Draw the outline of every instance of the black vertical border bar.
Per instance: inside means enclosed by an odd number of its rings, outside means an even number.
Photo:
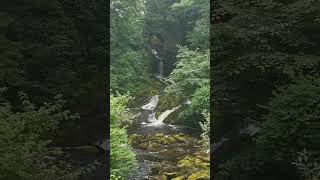
[[[110,0],[107,0],[106,3],[106,11],[107,9],[106,16],[106,27],[107,31],[106,34],[106,38],[107,44],[106,42],[107,53],[108,51],[107,57],[106,78],[106,99],[105,97],[106,103],[106,121],[107,127],[106,125],[107,131],[106,136],[107,142],[106,161],[106,173],[107,179],[110,179],[110,119],[109,121],[110,115],[110,53],[110,20]]]
[[[213,178],[214,169],[213,171],[214,164],[214,160],[212,148],[213,140],[213,128],[214,124],[213,103],[213,90],[214,86],[213,81],[213,71],[211,70],[215,69],[213,67],[213,60],[210,58],[214,57],[211,55],[213,54],[212,49],[212,27],[213,29],[212,17],[214,6],[213,8],[214,3],[212,2],[215,0],[210,0],[209,3],[210,8],[209,15],[209,23],[210,21],[209,28],[209,51],[210,51],[209,55],[210,73],[210,95],[209,99],[210,105],[209,104],[210,112],[210,153],[210,179],[214,179]]]

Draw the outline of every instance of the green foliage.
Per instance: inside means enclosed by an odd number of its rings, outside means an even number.
[[[186,39],[190,47],[195,49],[198,48],[203,49],[201,50],[209,49],[210,35],[209,36],[210,30],[210,17],[209,19],[210,13],[210,1],[206,0],[196,0],[198,1],[190,0],[180,0],[180,2],[175,2],[171,7],[171,9],[176,15],[184,17],[183,18],[188,20],[188,14],[189,14],[193,15],[190,17],[189,23],[191,23],[193,27],[192,26],[192,31],[187,32],[187,36]]]
[[[149,77],[148,70],[148,65],[146,65],[146,61],[147,57],[144,55],[142,51],[138,51],[128,50],[125,52],[120,52],[119,50],[119,55],[115,55],[116,51],[112,51],[112,55],[117,56],[114,58],[118,58],[112,63],[112,65],[110,69],[111,77],[110,75],[111,81],[111,87],[116,90],[123,92],[130,91],[130,92],[134,92],[138,90],[138,88],[142,86]],[[130,83],[127,82],[132,82]]]
[[[320,92],[320,79],[303,79],[297,81],[293,84],[279,90],[272,99],[269,104],[269,112],[263,116],[265,122],[258,138],[257,141],[258,148],[267,159],[287,160],[291,160],[295,157],[295,153],[308,146],[309,151],[319,154],[317,147],[319,147],[320,138],[319,134],[320,98],[318,95]]]
[[[111,119],[110,130],[110,165],[111,175],[115,180],[123,178],[131,172],[134,168],[136,166],[135,155],[132,151],[130,146],[128,144],[128,139],[126,129],[120,127],[120,122],[126,119],[129,116],[125,112],[126,103],[131,99],[126,95],[122,95],[118,94],[117,96],[111,95],[110,98],[110,115]]]
[[[191,109],[194,111],[198,112],[202,112],[204,110],[209,110],[210,108],[210,88],[209,84],[205,85],[204,85],[197,89],[192,96],[191,102]]]
[[[165,39],[164,42],[163,56],[165,56],[165,60],[170,59],[176,60],[176,62],[170,63],[175,65],[168,78],[175,83],[169,84],[165,90],[166,94],[164,97],[171,95],[172,96],[183,97],[191,100],[192,104],[186,108],[177,112],[179,113],[174,123],[187,125],[200,128],[199,123],[206,120],[202,117],[202,112],[209,109],[209,64],[210,60],[209,55],[209,6],[210,2],[207,0],[201,0],[197,1],[191,0],[185,0],[167,1],[162,4],[159,4],[154,1],[150,0],[147,7],[150,11],[147,20],[150,24],[146,30],[150,30],[150,33],[158,33]],[[171,100],[171,102],[163,102],[160,100],[159,108],[164,110],[163,106],[169,108],[176,104],[177,100]],[[177,47],[177,52],[172,52],[176,50],[173,46]],[[172,53],[176,55],[176,57],[171,57]],[[177,46],[176,44],[183,44]]]
[[[65,161],[56,161],[54,157],[60,156],[62,152],[61,150],[48,148],[51,144],[54,133],[62,121],[79,118],[77,114],[71,114],[70,111],[63,109],[65,101],[61,99],[61,96],[57,96],[55,102],[51,103],[47,103],[40,107],[38,107],[29,100],[28,96],[25,93],[19,92],[19,98],[21,102],[21,108],[18,110],[12,106],[10,102],[8,101],[0,94],[0,135],[0,179],[26,179],[34,180],[41,179],[48,180],[68,178],[69,179],[76,179],[82,174],[81,170],[73,167]]]
[[[204,146],[207,148],[211,147],[210,146],[210,113],[206,112],[203,112],[203,116],[204,116],[206,121],[202,123],[200,121],[200,125],[203,132],[201,135],[202,139],[203,137],[204,142]]]
[[[239,177],[243,178],[244,179],[249,179],[251,175],[255,176],[259,173],[261,169],[260,169],[263,162],[259,161],[256,160],[255,154],[254,152],[250,152],[248,153],[243,154],[238,154],[230,159],[228,159],[225,163],[221,164],[220,163],[217,169],[216,168],[216,173],[214,177],[215,179],[220,180],[239,179]]]
[[[190,45],[190,47],[204,49],[208,49],[209,47],[209,35],[210,29],[209,24],[210,26],[209,18],[205,18],[207,19],[201,19],[197,21],[193,31],[188,33],[188,38],[187,40]]]
[[[111,75],[111,87],[113,90],[117,90],[121,92],[128,92],[126,91],[134,92],[142,86],[145,81],[149,78],[150,68],[151,70],[150,63],[151,65],[150,56],[146,52],[144,44],[143,30],[144,26],[144,15],[145,9],[143,1],[135,1],[113,0],[111,3],[111,26],[110,35],[111,45],[110,43],[111,57],[110,69]]]
[[[126,95],[120,95],[118,92],[117,96],[116,96],[112,94],[110,96],[110,119],[111,125],[119,125],[121,122],[122,121],[127,119],[128,117],[128,116],[125,112],[124,114],[125,108],[128,102],[131,98],[130,96]]]
[[[166,91],[187,97],[191,97],[191,106],[179,113],[179,122],[183,124],[194,126],[198,125],[197,121],[202,121],[204,120],[201,114],[204,110],[208,110],[210,105],[209,98],[210,94],[209,79],[209,52],[202,52],[198,50],[194,51],[190,50],[186,47],[180,47],[177,57],[178,58],[176,68],[172,72],[169,77],[174,83],[166,87]]]
[[[168,91],[179,92],[186,94],[191,94],[198,88],[206,84],[209,84],[209,52],[203,52],[196,50],[197,51],[189,50],[187,47],[179,46],[179,49],[177,57],[178,58],[177,62],[176,67],[171,73],[169,77],[175,83],[167,87]]]
[[[77,127],[87,123],[87,119],[95,119],[103,114],[102,109],[104,98],[106,70],[107,64],[106,58],[108,54],[106,32],[106,18],[107,7],[104,0],[91,1],[55,0],[47,1],[30,0],[26,1],[1,1],[0,30],[0,86],[6,86],[10,90],[5,94],[16,99],[9,99],[13,101],[18,101],[15,95],[18,91],[24,91],[30,96],[35,104],[40,105],[44,102],[50,101],[52,96],[61,93],[67,101],[66,106],[72,111],[86,114],[86,118],[81,117],[76,126],[69,121],[62,124],[61,129],[57,134],[55,142],[67,144],[73,143],[78,144],[85,141],[91,141],[98,131],[88,132],[83,137],[83,130]]]
[[[316,180],[320,179],[320,161],[319,157],[314,157],[314,155],[306,150],[305,148],[303,151],[304,152],[300,152],[299,151],[297,160],[296,160],[292,163],[297,166],[304,179],[305,180]]]
[[[267,161],[273,163],[267,164],[261,169],[267,174],[268,169],[276,170],[277,159],[287,163],[295,159],[295,152],[299,151],[304,148],[311,148],[310,151],[315,151],[319,141],[319,130],[316,117],[318,116],[317,98],[318,90],[316,81],[310,80],[304,80],[297,82],[300,76],[319,78],[319,46],[320,38],[315,32],[319,31],[320,27],[317,23],[320,12],[320,5],[315,1],[292,0],[288,1],[272,0],[259,0],[255,1],[247,0],[219,0],[212,3],[211,19],[213,24],[211,30],[211,57],[214,61],[211,70],[213,79],[214,89],[212,96],[215,118],[215,139],[228,136],[230,132],[239,132],[242,126],[246,126],[254,121],[260,122],[264,124],[263,128],[259,133],[256,144],[255,138],[249,138],[244,141],[239,140],[239,135],[235,133],[229,138],[242,144],[236,153],[231,148],[220,157],[224,160],[219,164],[222,166],[229,162],[224,159],[234,159],[245,149],[249,149],[246,153],[258,153],[263,159],[254,157],[255,161]],[[260,179],[256,175],[259,170],[250,168],[251,176],[242,178],[243,169],[252,165],[246,165],[247,159],[238,159],[234,166],[228,171],[232,176],[228,176],[224,179]],[[272,99],[272,92],[279,86],[287,86],[279,92]],[[269,103],[271,99],[268,109],[261,108]]]

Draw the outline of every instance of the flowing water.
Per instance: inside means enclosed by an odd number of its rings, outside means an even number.
[[[181,106],[181,105],[174,107],[163,112],[157,117],[154,115],[156,114],[155,110],[159,101],[159,95],[152,96],[149,101],[141,107],[140,112],[134,112],[141,115],[136,116],[134,125],[128,128],[128,132],[131,137],[136,137],[134,148],[138,163],[137,172],[127,179],[130,180],[137,180],[152,179],[160,174],[154,170],[156,165],[160,169],[172,170],[173,171],[178,161],[186,156],[195,152],[201,148],[201,143],[199,143],[198,134],[194,133],[193,129],[188,127],[168,124],[162,122],[171,114],[178,110]],[[171,143],[164,143],[164,139],[172,137],[176,138],[180,138],[183,140],[178,142],[174,141]]]
[[[158,52],[154,49],[152,49],[152,53],[156,58],[157,59],[159,60],[158,69],[159,73],[158,77],[161,78],[165,77],[164,76],[163,62],[162,57],[161,59],[158,55]]]
[[[136,105],[139,107],[128,109],[129,113],[134,115],[133,121],[132,125],[128,127],[129,140],[137,159],[137,168],[135,172],[125,179],[132,180],[154,180],[171,179],[175,177],[181,177],[186,175],[186,178],[180,178],[183,179],[187,179],[187,177],[194,173],[193,168],[181,169],[176,166],[189,155],[193,155],[203,150],[202,142],[200,138],[199,130],[184,126],[167,124],[165,120],[170,117],[169,115],[176,112],[178,110],[184,105],[188,105],[192,102],[188,101],[175,107],[169,107],[157,117],[156,107],[161,99],[161,95],[155,95],[142,105]],[[163,60],[158,55],[156,50],[152,49],[152,53],[159,61],[159,70],[157,78],[163,82],[174,83],[174,82],[164,77]],[[192,166],[198,167],[200,166],[195,164],[200,161],[203,167],[208,168],[208,153],[203,156],[197,156],[197,162],[191,162]],[[205,157],[206,161],[201,161],[198,157]]]

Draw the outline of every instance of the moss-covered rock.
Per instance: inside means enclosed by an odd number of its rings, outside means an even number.
[[[158,176],[153,176],[149,179],[152,180],[168,180],[167,176],[165,175],[156,175]]]
[[[199,172],[192,173],[188,178],[188,180],[209,180],[210,178],[210,177],[207,171],[197,171]]]
[[[133,148],[145,150],[151,152],[156,152],[155,154],[160,157],[165,157],[167,160],[160,161],[157,163],[152,164],[151,169],[153,175],[149,178],[155,180],[170,179],[182,180],[193,179],[197,180],[204,179],[208,179],[209,175],[210,161],[209,155],[200,147],[202,146],[196,147],[199,141],[199,140],[190,136],[181,133],[177,134],[166,135],[161,133],[155,133],[157,134],[139,135],[133,135],[129,138],[130,142]],[[195,148],[199,148],[197,152],[191,154],[190,155],[188,151],[192,149],[192,153]]]
[[[175,138],[177,142],[182,143],[186,142],[186,139],[183,137],[177,134],[175,134],[174,136],[173,134],[174,140]]]
[[[161,163],[154,163],[151,167],[151,172],[154,174],[159,173],[162,169],[163,167]]]
[[[129,139],[129,144],[133,147],[139,149],[148,149],[148,146],[153,147],[153,146],[166,145],[173,145],[178,143],[182,143],[197,144],[198,140],[192,137],[181,134],[165,135],[161,133],[156,133],[158,134],[142,135],[137,135],[135,134],[130,136]]]
[[[164,112],[166,110],[170,109],[179,105],[182,104],[185,98],[181,96],[174,94],[166,93],[161,96],[160,95],[159,103],[156,109],[156,112]]]
[[[177,167],[178,167],[180,171],[185,173],[185,175],[188,175],[188,179],[194,180],[203,179],[209,179],[210,175],[209,176],[210,168],[210,163],[206,161],[209,159],[209,155],[202,151],[198,152],[197,152],[192,155],[187,156],[178,162]]]
[[[144,85],[139,89],[135,92],[133,93],[133,97],[135,97],[135,99],[130,100],[128,103],[128,107],[136,107],[137,105],[141,105],[146,102],[149,98],[155,95],[161,94],[161,92],[165,86],[164,86],[163,82],[159,81],[159,80],[155,78],[153,79],[148,80],[150,81],[146,81]]]
[[[168,179],[170,179],[174,178],[178,176],[178,173],[176,172],[169,172],[167,173],[167,172],[163,174],[166,175]]]

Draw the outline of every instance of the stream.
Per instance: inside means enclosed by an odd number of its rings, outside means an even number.
[[[171,116],[168,116],[181,108],[183,104],[168,109],[163,112],[161,112],[157,118],[155,110],[159,102],[161,95],[154,95],[145,103],[135,108],[128,109],[129,113],[134,115],[133,122],[128,128],[129,142],[133,148],[137,161],[137,168],[135,172],[125,179],[132,180],[166,180],[173,179],[177,180],[188,179],[209,179],[209,154],[206,154],[203,150],[202,142],[199,131],[189,127],[164,123],[164,120]],[[159,75],[156,77],[163,82],[169,82],[163,76],[163,64],[162,59],[157,56],[157,53],[154,49],[152,52],[159,61]],[[188,100],[185,104],[191,104]]]
[[[202,143],[197,132],[192,132],[194,130],[184,126],[173,125],[162,122],[172,113],[179,109],[181,105],[174,107],[163,112],[157,117],[155,116],[156,112],[154,111],[157,106],[160,95],[156,95],[151,97],[148,103],[142,106],[140,112],[134,112],[140,114],[134,119],[135,123],[127,129],[131,140],[131,144],[134,148],[134,150],[138,162],[137,173],[128,178],[128,180],[160,179],[166,179],[160,176],[165,173],[170,176],[170,172],[172,177],[177,176],[174,172],[179,171],[176,167],[178,161],[184,158],[185,156],[190,155],[201,149],[201,145]]]

